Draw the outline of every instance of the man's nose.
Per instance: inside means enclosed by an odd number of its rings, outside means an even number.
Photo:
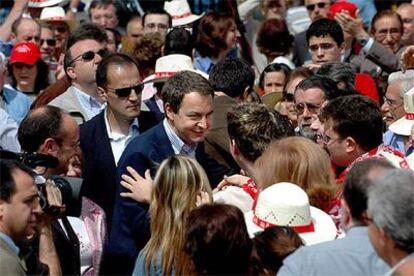
[[[389,106],[387,102],[384,102],[380,109],[382,112],[388,112],[389,110]]]

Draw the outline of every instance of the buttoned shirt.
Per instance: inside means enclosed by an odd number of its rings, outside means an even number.
[[[192,158],[195,159],[195,153],[197,146],[197,144],[188,145],[183,142],[181,138],[177,135],[171,126],[167,119],[164,119],[163,124],[165,130],[168,138],[173,148],[175,154],[182,154]]]
[[[77,97],[82,108],[88,116],[89,117],[85,119],[88,120],[94,117],[101,112],[105,105],[101,103],[97,100],[84,92],[83,92],[77,88],[78,87],[73,86],[75,93],[76,97]]]
[[[133,120],[129,127],[127,136],[121,133],[113,132],[110,125],[107,117],[108,113],[107,112],[107,108],[105,108],[104,112],[104,116],[105,124],[111,147],[115,162],[115,164],[117,164],[124,150],[131,140],[135,137],[139,135],[139,128],[138,119],[136,118]]]
[[[17,139],[18,126],[16,122],[9,117],[7,113],[4,109],[0,108],[0,148],[11,151],[16,152],[20,152],[21,148],[19,143]]]

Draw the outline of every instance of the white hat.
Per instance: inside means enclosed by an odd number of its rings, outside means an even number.
[[[404,104],[405,116],[396,121],[389,126],[389,129],[396,134],[404,136],[410,136],[411,134],[411,129],[414,124],[414,88],[411,88],[409,91],[404,94]]]
[[[201,15],[194,15],[191,11],[189,5],[186,0],[174,0],[172,1],[165,1],[164,6],[165,11],[171,15],[172,21],[172,26],[174,27],[189,24],[200,19],[204,14],[203,12]]]
[[[161,57],[156,60],[155,71],[154,77],[149,78],[148,82],[165,82],[169,78],[173,76],[178,72],[183,71],[192,71],[198,73],[204,77],[204,78],[208,79],[208,75],[196,70],[194,70],[191,58],[189,56],[180,54],[172,54],[165,56]]]
[[[40,20],[49,21],[64,21],[66,20],[65,16],[65,12],[63,8],[58,6],[54,7],[49,7],[43,8],[41,13],[40,16]]]
[[[55,5],[59,5],[62,6],[66,5],[69,1],[70,0],[30,0],[28,4],[28,7],[35,8],[40,8],[47,7]]]
[[[304,190],[297,185],[290,183],[283,182],[272,185],[259,193],[255,209],[251,212],[245,213],[245,218],[248,231],[252,238],[256,232],[259,232],[268,227],[275,226],[289,226],[300,235],[306,245],[314,244],[335,239],[337,234],[337,229],[331,217],[320,209],[310,206],[308,196]]]
[[[278,64],[282,64],[286,66],[291,70],[294,70],[295,68],[295,67],[294,63],[285,57],[281,56],[277,57],[270,63],[272,64],[276,63]]]

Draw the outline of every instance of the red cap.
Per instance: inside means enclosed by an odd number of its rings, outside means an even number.
[[[358,8],[356,5],[350,2],[345,1],[341,1],[333,4],[329,7],[328,18],[334,20],[336,14],[342,12],[340,11],[345,10],[349,12],[350,16],[353,16],[351,17],[356,18],[356,12]]]
[[[20,62],[26,64],[33,65],[41,58],[41,54],[38,45],[31,42],[23,42],[15,45],[14,46],[11,52],[10,58],[9,59],[9,63],[12,64],[18,62]]]

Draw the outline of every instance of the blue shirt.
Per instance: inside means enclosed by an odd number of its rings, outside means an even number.
[[[5,234],[1,232],[0,233],[0,239],[2,239],[9,247],[18,257],[19,254],[19,249],[11,238]]]
[[[168,138],[173,148],[175,154],[182,154],[190,157],[194,159],[195,159],[195,153],[197,146],[196,144],[190,145],[185,144],[175,132],[172,128],[170,124],[167,120],[168,119],[164,119],[163,124],[165,130]]]
[[[390,130],[388,130],[388,131],[384,133],[383,138],[384,145],[390,146],[391,147],[399,151],[406,156],[407,156],[410,154],[406,152],[405,147],[404,141],[404,137],[400,135],[394,133]]]
[[[81,91],[73,85],[74,90],[82,108],[88,116],[88,120],[94,117],[100,113],[105,106],[105,105],[101,103],[94,98],[87,94]]]
[[[10,117],[14,120],[19,124],[27,114],[30,109],[30,100],[24,93],[14,90],[11,86],[7,85],[3,87],[2,99],[4,102],[4,108]]]

